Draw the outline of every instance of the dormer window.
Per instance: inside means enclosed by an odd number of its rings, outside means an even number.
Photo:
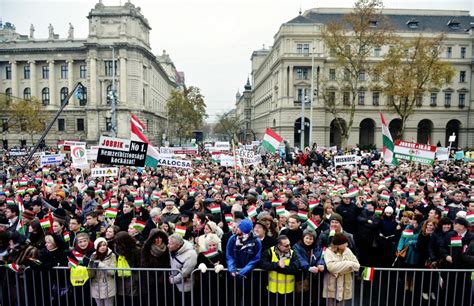
[[[450,29],[455,30],[459,30],[460,28],[460,23],[456,18],[455,20],[454,18],[450,20],[447,24],[450,28]]]
[[[369,23],[369,27],[370,27],[374,28],[378,26],[378,21],[376,20],[370,20]]]
[[[415,19],[411,19],[406,23],[409,28],[412,29],[417,29],[419,26],[419,22]]]

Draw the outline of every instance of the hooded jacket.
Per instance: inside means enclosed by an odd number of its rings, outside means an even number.
[[[191,291],[192,286],[191,279],[191,274],[195,267],[197,263],[197,254],[190,242],[184,240],[184,242],[180,249],[175,252],[170,252],[170,256],[171,268],[172,269],[170,279],[177,287],[180,292],[187,292]],[[180,271],[179,274],[176,270]]]

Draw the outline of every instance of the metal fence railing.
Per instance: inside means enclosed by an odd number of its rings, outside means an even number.
[[[14,272],[2,267],[0,271],[0,305],[27,306],[57,305],[74,306],[112,305],[205,306],[211,305],[234,306],[269,306],[284,305],[305,306],[356,305],[379,306],[384,305],[473,306],[473,297],[474,287],[471,278],[473,270],[444,270],[375,268],[372,281],[364,281],[359,273],[332,275],[328,273],[298,273],[293,279],[284,277],[275,283],[285,283],[283,290],[286,294],[275,294],[268,291],[269,271],[256,269],[244,278],[231,276],[226,270],[216,273],[212,268],[203,274],[200,270],[195,270],[180,283],[171,284],[170,275],[182,275],[179,271],[168,269],[88,269],[89,278],[83,286],[71,286],[70,269],[59,267],[49,271],[29,269],[19,272]]]

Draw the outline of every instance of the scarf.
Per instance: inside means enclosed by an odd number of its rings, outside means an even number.
[[[164,244],[159,245],[159,246],[155,244],[152,244],[150,250],[151,255],[155,257],[160,257],[166,250],[166,245]]]

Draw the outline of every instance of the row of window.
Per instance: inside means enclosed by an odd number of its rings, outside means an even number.
[[[83,118],[77,118],[76,121],[76,131],[85,131],[85,122]],[[66,130],[66,119],[62,118],[59,118],[57,122],[58,124],[58,131],[62,132]]]
[[[115,61],[115,65],[113,65],[114,61],[104,61],[105,75],[108,76],[117,75],[117,61]],[[60,65],[60,79],[67,79],[69,73],[68,69],[68,65]],[[87,79],[87,65],[79,65],[79,79]],[[42,75],[42,79],[49,79],[50,70],[48,65],[44,66],[41,66]],[[26,64],[23,68],[23,79],[30,79],[31,73],[30,66]],[[12,69],[10,64],[5,67],[5,79],[10,80],[12,77]]]
[[[50,90],[48,87],[44,87],[41,92],[41,99],[42,103],[46,106],[50,104]],[[83,86],[82,97],[83,98],[79,100],[79,105],[84,107],[87,103],[87,88]],[[68,87],[64,87],[60,89],[60,101],[61,101],[65,100],[69,93]],[[26,100],[31,100],[31,88],[28,87],[24,89],[23,94],[23,99]],[[8,97],[12,95],[12,88],[7,88],[5,92],[6,96],[8,96]]]
[[[309,55],[310,45],[309,43],[297,43],[296,46],[296,51],[298,54],[302,54]],[[463,46],[461,46],[459,50],[459,56],[461,59],[465,59],[467,54],[467,48]],[[449,45],[446,49],[446,58],[453,58],[453,47]],[[373,56],[376,57],[380,57],[381,55],[381,47],[375,47],[373,50]],[[331,57],[335,55],[335,51],[333,50],[329,52]],[[350,46],[346,47],[347,52],[350,52]]]
[[[60,68],[60,78],[63,79],[67,79],[69,73],[68,69],[68,65],[61,65]],[[87,66],[85,65],[80,65],[79,70],[79,78],[84,79],[87,77]],[[26,79],[30,79],[31,73],[30,67],[31,66],[27,65],[23,67],[23,78]],[[41,67],[42,75],[42,79],[49,79],[49,72],[50,74],[49,66],[43,66]],[[5,79],[10,79],[12,78],[12,74],[11,65],[7,65],[5,68]]]
[[[299,80],[308,80],[310,75],[310,68],[304,67],[302,68],[296,68],[296,79]],[[327,72],[329,72],[328,79],[331,81],[335,81],[337,76],[336,75],[336,69],[332,68]],[[465,83],[467,82],[466,77],[466,71],[460,71],[459,74],[459,83]],[[366,81],[366,73],[363,69],[359,72],[358,79],[360,81]],[[349,80],[349,74],[350,72],[346,69],[344,72],[343,79],[345,80]],[[377,74],[373,74],[372,79],[373,77],[373,81],[380,81],[380,76]]]
[[[308,99],[309,89],[307,88],[298,88],[298,96],[297,101],[300,102],[304,99]],[[366,91],[358,91],[357,96],[357,101],[358,105],[365,105],[366,101]],[[450,107],[452,102],[453,93],[449,92],[444,92],[444,107]],[[458,106],[461,108],[465,107],[466,99],[466,93],[458,93]],[[380,92],[372,92],[372,105],[377,106],[380,104]],[[430,95],[430,106],[437,106],[438,98],[438,93],[433,91]],[[343,92],[343,105],[351,105],[350,92]],[[328,102],[335,103],[336,95],[336,91],[328,91],[327,96]],[[423,100],[422,96],[417,98],[416,105],[419,107],[423,105]],[[393,99],[389,98],[388,102],[393,104]]]

